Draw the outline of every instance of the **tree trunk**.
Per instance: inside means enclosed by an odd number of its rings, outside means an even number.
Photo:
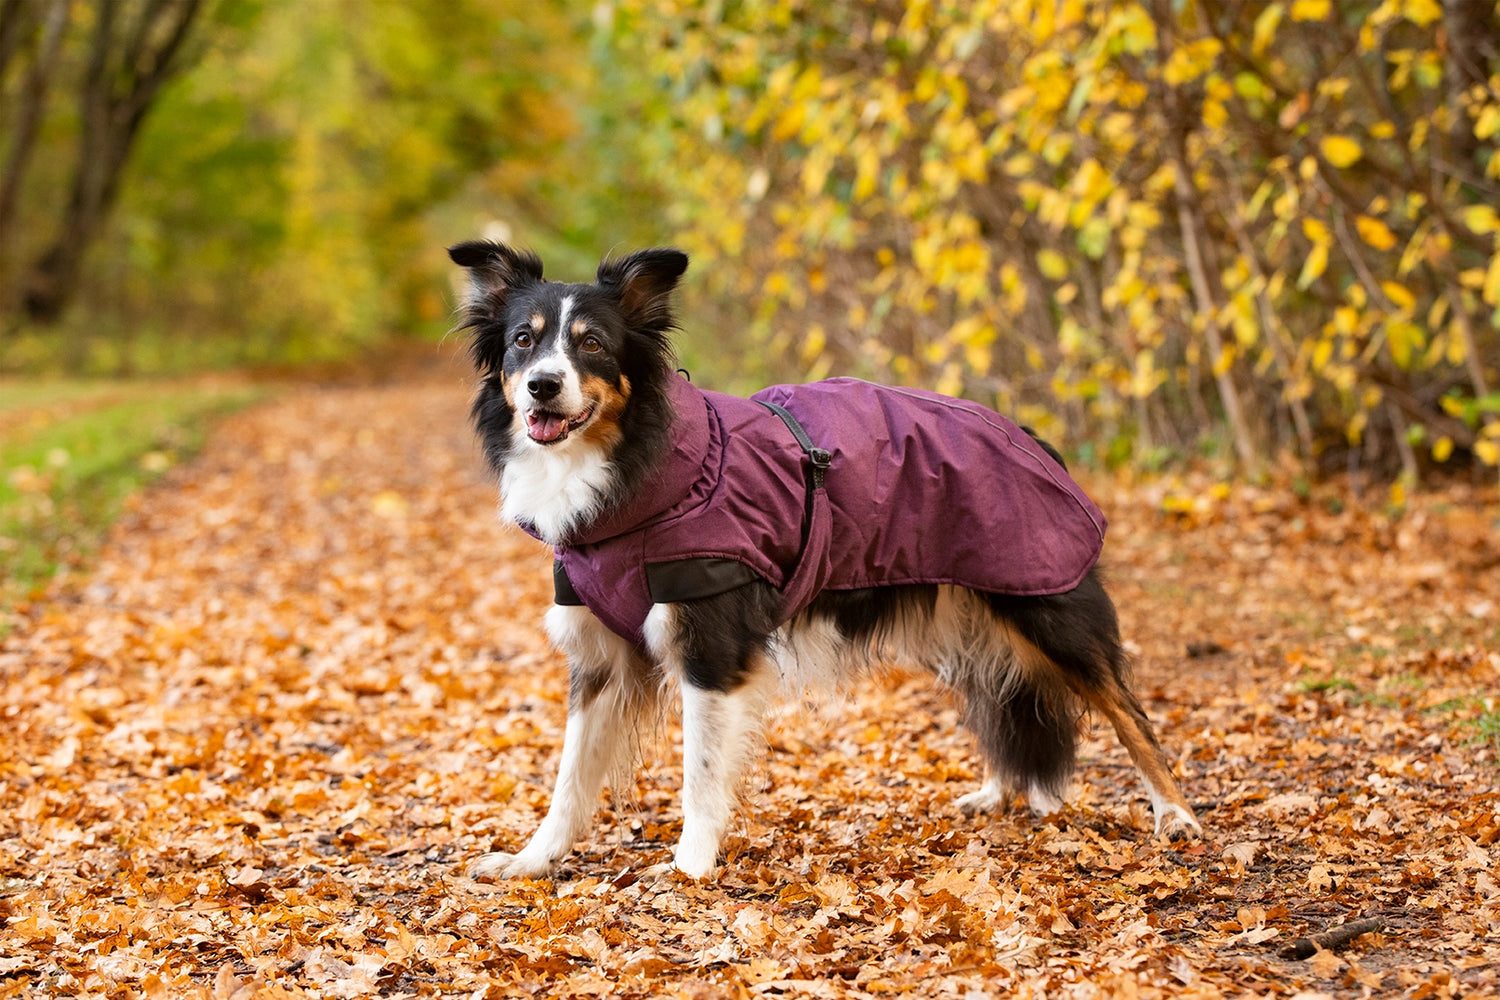
[[[185,66],[184,47],[203,0],[148,0],[135,23],[122,31],[116,30],[117,14],[127,6],[119,0],[98,0],[96,27],[80,99],[80,156],[59,230],[51,246],[40,255],[25,280],[23,306],[29,319],[44,324],[56,323],[75,295],[88,249],[98,237],[118,194],[125,166],[141,125],[163,85]]]
[[[4,79],[7,67],[35,28],[38,5],[27,0],[0,0],[0,80]]]
[[[71,0],[53,0],[47,13],[41,44],[23,84],[12,133],[11,144],[0,178],[0,272],[5,269],[8,245],[14,233],[15,212],[22,186],[31,158],[53,76],[61,51],[61,42],[68,17]],[[7,301],[0,301],[0,311],[14,304]]]

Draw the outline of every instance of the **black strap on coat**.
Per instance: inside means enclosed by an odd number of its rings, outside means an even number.
[[[786,425],[811,462],[811,467],[808,473],[808,507],[810,512],[812,492],[823,487],[826,472],[831,466],[832,454],[828,451],[814,445],[809,435],[794,415],[780,405],[761,400],[756,401],[779,417]]]

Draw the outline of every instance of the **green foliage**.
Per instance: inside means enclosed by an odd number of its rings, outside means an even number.
[[[746,305],[766,358],[786,375],[856,370],[980,396],[1052,433],[1059,414],[1075,434],[1123,439],[1138,458],[1224,428],[1242,466],[1258,466],[1269,451],[1292,450],[1310,464],[1327,448],[1402,451],[1411,423],[1430,428],[1440,459],[1459,447],[1487,462],[1500,460],[1494,420],[1480,431],[1444,413],[1435,401],[1452,384],[1484,397],[1500,353],[1500,155],[1500,63],[1480,42],[1500,24],[1494,0],[1442,6],[1434,0],[1149,3],[1132,0],[983,0],[969,4],[760,1],[721,5],[624,2],[616,36],[656,70],[666,95],[659,119],[674,152],[665,169],[683,199],[675,208],[693,251],[710,259],[718,298]]]
[[[577,248],[637,240],[639,213],[620,212],[620,202],[638,190],[609,165],[618,161],[592,130],[609,126],[607,94],[596,93],[586,9],[558,0],[519,5],[497,0],[446,0],[442,3],[282,3],[271,0],[219,0],[203,33],[204,50],[193,68],[164,91],[149,117],[129,166],[112,230],[91,255],[86,292],[58,330],[0,326],[0,371],[60,367],[87,372],[169,372],[247,363],[294,363],[342,358],[392,335],[440,336],[451,323],[451,272],[442,247],[485,230],[534,244],[566,263],[580,258]],[[49,235],[67,175],[62,149],[77,126],[65,93],[52,101],[39,168],[25,192],[22,236],[0,262],[0,274],[20,268]]]
[[[48,382],[0,382],[0,558],[0,605],[14,600],[51,577],[62,566],[75,565],[96,547],[108,526],[116,519],[126,498],[201,446],[210,419],[261,397],[261,391],[240,385],[149,383]]]

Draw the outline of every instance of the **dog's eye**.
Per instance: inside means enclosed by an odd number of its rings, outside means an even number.
[[[603,349],[600,341],[595,337],[591,335],[584,339],[581,346],[584,352],[589,353],[597,353]]]
[[[533,340],[531,334],[524,332],[517,334],[514,340],[514,344],[517,348],[524,349],[528,349],[532,346]]]

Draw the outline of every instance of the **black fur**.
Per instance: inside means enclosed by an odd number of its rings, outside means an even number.
[[[931,614],[936,605],[937,587],[930,585],[906,585],[845,591],[824,591],[815,598],[808,609],[810,616],[831,619],[841,636],[850,642],[861,645],[876,644],[884,640],[891,630],[906,620]]]
[[[1128,684],[1128,664],[1121,642],[1115,608],[1100,580],[1099,571],[1095,567],[1074,590],[1058,594],[1032,597],[986,593],[985,598],[996,615],[1012,623],[1024,638],[1047,656],[1078,689],[1099,687],[1112,678]]]
[[[757,581],[716,596],[680,602],[678,624],[681,638],[685,680],[700,689],[727,692],[737,689],[769,652],[770,639],[779,624],[781,594],[764,581]]]

